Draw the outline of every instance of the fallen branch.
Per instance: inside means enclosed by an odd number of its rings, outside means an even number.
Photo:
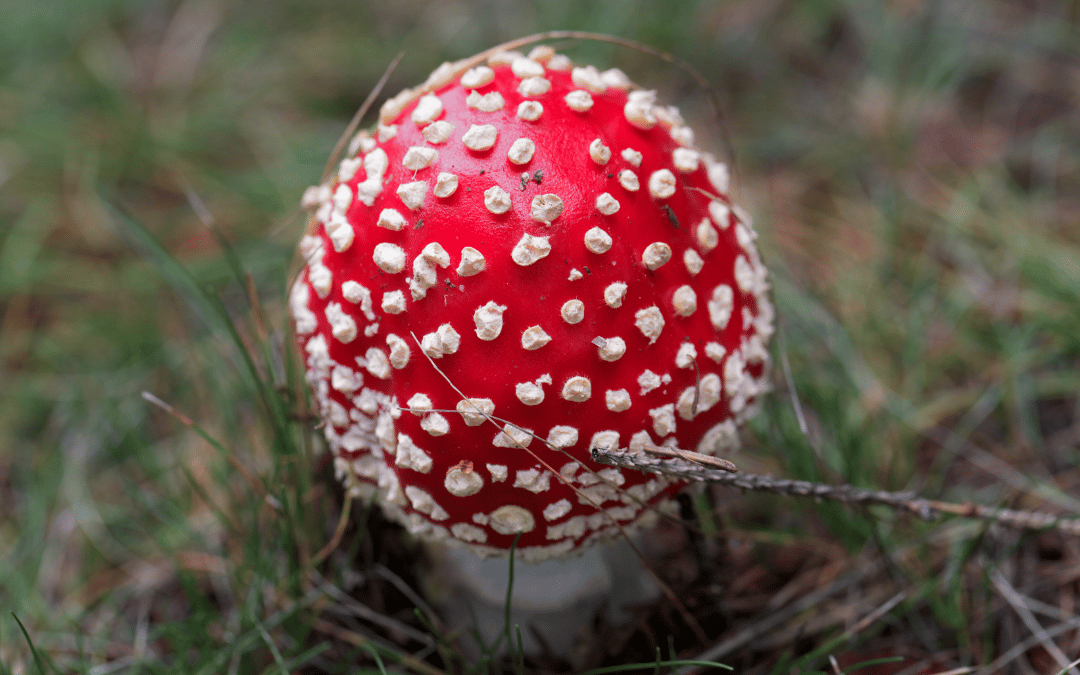
[[[853,504],[879,504],[912,513],[925,520],[931,520],[942,513],[997,522],[1007,526],[1023,529],[1053,529],[1067,535],[1080,537],[1080,519],[1065,519],[1049,513],[990,507],[969,503],[955,503],[919,498],[915,492],[895,492],[857,488],[850,485],[833,485],[734,472],[730,469],[715,469],[694,461],[695,453],[681,451],[672,459],[665,455],[611,451],[593,447],[590,454],[595,462],[661,474],[679,479],[728,485],[746,490],[767,491],[790,496],[809,497]]]

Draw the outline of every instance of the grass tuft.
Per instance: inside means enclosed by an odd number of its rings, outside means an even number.
[[[458,647],[472,636],[446,633],[422,591],[424,553],[380,513],[341,494],[315,427],[288,324],[286,282],[301,224],[296,205],[304,188],[317,179],[344,126],[400,51],[405,54],[387,80],[387,94],[425,78],[435,65],[535,31],[574,28],[636,39],[691,64],[714,84],[727,116],[718,123],[694,78],[659,59],[607,43],[557,44],[577,59],[621,68],[681,107],[705,147],[722,152],[730,137],[736,199],[755,216],[780,315],[775,392],[748,431],[748,447],[733,460],[748,472],[917,493],[926,498],[1076,516],[1080,506],[1080,128],[1076,6],[1065,1],[736,3],[677,0],[657,9],[640,1],[505,5],[475,0],[422,7],[286,0],[257,9],[239,0],[164,2],[56,0],[7,8],[0,35],[0,573],[0,673],[411,673],[446,674],[735,670],[739,672],[1076,672],[1080,640],[1075,614],[1077,543],[1057,530],[1022,532],[953,517],[925,522],[874,507],[806,504],[714,485],[693,496],[682,511],[688,526],[662,525],[669,551],[659,573],[685,608],[662,598],[625,629],[598,623],[577,664],[520,654],[520,628],[506,621],[502,637],[511,655],[469,664]]]

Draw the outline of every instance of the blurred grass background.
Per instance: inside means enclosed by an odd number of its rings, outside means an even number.
[[[32,655],[12,613],[59,672],[260,672],[263,668],[333,670],[318,654],[332,647],[313,634],[318,604],[307,583],[312,556],[327,542],[337,516],[329,485],[310,476],[316,465],[305,424],[291,424],[264,403],[277,390],[289,408],[288,324],[281,302],[292,251],[304,225],[297,206],[349,119],[397,52],[406,52],[385,93],[421,80],[438,64],[541,29],[589,30],[635,39],[688,61],[712,82],[724,104],[739,201],[753,214],[774,279],[782,332],[773,352],[790,362],[790,382],[777,367],[778,392],[759,421],[744,465],[784,475],[1077,513],[1080,485],[1080,4],[1066,0],[734,2],[596,0],[587,2],[204,0],[0,0],[0,274],[0,607],[0,672],[32,672]],[[921,654],[948,653],[943,663],[985,667],[1028,633],[994,612],[986,570],[1007,560],[1028,538],[988,547],[970,527],[927,545],[930,526],[824,505],[812,511],[755,495],[727,505],[721,522],[744,539],[842,543],[829,560],[921,541],[925,557],[902,571],[913,592],[889,624]],[[724,135],[691,77],[652,57],[608,44],[557,42],[574,59],[621,68],[682,106],[708,150],[724,152]],[[1037,545],[1028,569],[1053,579],[1043,600],[1069,613],[1061,593],[1080,595],[1077,542],[1055,540]],[[141,398],[150,391],[198,422],[223,450]],[[230,316],[259,363],[249,368],[227,328]],[[229,241],[249,279],[237,278],[210,223]],[[794,637],[773,650],[801,654],[812,648]]]

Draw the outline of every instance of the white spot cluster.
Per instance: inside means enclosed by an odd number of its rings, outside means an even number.
[[[460,336],[449,323],[441,325],[436,331],[424,335],[421,341],[421,348],[426,355],[434,359],[442,358],[443,356],[456,353],[460,345]]]
[[[573,509],[571,502],[566,499],[561,499],[548,505],[543,511],[544,519],[550,522],[558,520],[567,515]]]
[[[696,293],[690,285],[681,285],[675,291],[673,295],[672,302],[673,308],[676,314],[683,317],[689,317],[697,310],[697,298]]]
[[[665,264],[671,259],[672,253],[671,247],[667,243],[661,242],[654,242],[647,246],[642,255],[642,264],[650,270],[655,271]]]
[[[452,173],[446,172],[440,172],[437,177],[433,192],[437,198],[448,198],[456,192],[459,182],[458,176]]]
[[[479,249],[463,245],[455,268],[439,242],[413,238],[430,216],[418,217],[429,189],[434,193],[433,215],[458,202],[478,205],[477,184],[454,173],[444,145],[457,137],[473,153],[486,153],[499,143],[500,124],[469,124],[499,116],[455,118],[437,92],[458,77],[472,111],[495,114],[507,105],[500,92],[482,89],[495,81],[497,68],[508,68],[517,79],[517,95],[536,99],[551,92],[557,71],[569,71],[575,91],[546,101],[588,117],[596,96],[610,89],[629,91],[630,81],[622,71],[578,68],[549,48],[539,46],[525,56],[516,52],[495,53],[484,66],[444,63],[419,87],[401,92],[382,107],[377,131],[356,134],[334,182],[308,190],[303,201],[325,228],[325,237],[305,236],[300,248],[308,267],[305,281],[290,289],[289,304],[299,335],[313,336],[304,343],[312,387],[331,447],[340,452],[334,467],[354,495],[383,494],[390,514],[414,533],[433,538],[454,537],[490,553],[489,536],[531,532],[542,522],[541,538],[553,543],[522,550],[525,559],[541,559],[616,533],[615,523],[635,524],[640,506],[669,484],[658,476],[620,488],[629,478],[613,468],[594,472],[571,460],[556,473],[508,459],[533,441],[533,431],[503,421],[490,443],[508,453],[504,463],[483,464],[490,478],[465,461],[453,466],[439,465],[443,485],[436,493],[407,484],[408,472],[430,473],[439,461],[394,422],[404,411],[417,415],[407,423],[433,437],[492,423],[496,403],[490,398],[461,398],[445,416],[430,394],[412,391],[405,407],[387,392],[392,372],[427,362],[410,358],[416,340],[402,328],[378,338],[386,347],[362,345],[353,369],[330,356],[363,335],[372,339],[380,331],[378,312],[398,316],[436,289],[440,267],[447,272],[445,299],[452,305],[485,285],[452,283],[484,272],[488,263]],[[619,451],[620,435],[633,453],[655,443],[678,448],[677,427],[725,401],[733,417],[712,425],[695,447],[705,453],[728,452],[738,445],[738,426],[767,382],[751,375],[768,363],[767,339],[773,319],[766,278],[747,215],[727,202],[728,167],[694,147],[694,136],[675,108],[657,106],[654,91],[631,91],[622,110],[626,123],[646,131],[659,123],[677,146],[658,157],[630,147],[610,147],[598,136],[587,147],[594,175],[614,177],[622,187],[581,195],[593,200],[595,212],[571,211],[576,219],[598,219],[578,231],[591,257],[584,266],[580,249],[565,254],[564,223],[551,227],[581,196],[533,192],[531,172],[521,173],[521,199],[529,199],[529,219],[550,228],[551,238],[522,232],[510,255],[516,266],[530,267],[552,254],[565,255],[568,282],[578,282],[583,299],[560,300],[557,343],[567,331],[588,330],[600,361],[624,363],[597,368],[624,367],[627,345],[622,336],[601,337],[603,321],[632,319],[636,328],[654,350],[683,342],[636,377],[638,388],[602,388],[604,410],[619,414],[637,405],[650,415],[644,429],[596,431],[558,424],[546,432],[549,447],[570,448],[584,435],[590,446]],[[345,213],[357,214],[382,194],[389,170],[388,153],[378,146],[396,137],[401,158],[394,184],[400,205],[382,204],[367,217],[384,236],[364,249],[379,270],[362,284],[344,277],[346,266],[322,262],[325,256],[347,251],[368,233],[354,227]],[[593,410],[591,372],[554,381],[551,373],[509,384],[520,404],[536,406],[582,403],[580,410]],[[538,494],[553,492],[536,515],[507,500],[474,511],[471,523],[452,522],[440,501],[469,498],[496,485]],[[660,219],[666,214],[677,232],[674,240],[614,244],[638,225],[640,215],[626,212],[644,186]],[[543,150],[538,168],[548,172],[549,151],[518,130],[491,160],[522,171]],[[513,338],[503,334],[506,305],[473,295],[473,325],[480,344]],[[421,336],[420,350],[432,360],[455,354],[465,345],[449,322]],[[714,262],[709,253],[733,239],[739,242],[732,269],[702,289],[691,280]],[[663,205],[680,190],[691,190],[706,178],[716,193],[693,197],[709,214],[692,219]],[[518,187],[512,172],[509,185],[482,188],[484,205],[490,214],[510,214]],[[742,342],[734,346],[696,336],[683,320],[704,321],[697,313],[700,292],[712,331],[740,332]],[[673,284],[654,295],[638,288],[643,272],[612,257],[639,250],[642,268]],[[539,350],[553,340],[540,324],[553,318],[542,315],[520,335],[523,350]],[[527,99],[516,106],[518,120],[542,123],[542,102]],[[562,498],[562,480],[578,482],[578,503],[601,510],[575,516],[573,498]],[[636,358],[655,354],[627,327]],[[411,310],[425,317],[434,299]],[[600,314],[585,322],[586,301]],[[603,308],[592,294],[603,287]],[[393,382],[410,382],[406,369]],[[664,267],[677,254],[683,264]],[[312,290],[321,301],[312,312]],[[400,183],[400,177],[429,177]],[[665,335],[665,317],[674,324]],[[476,173],[461,165],[462,176]]]
[[[555,448],[559,448],[564,449],[576,445],[579,437],[579,431],[574,427],[563,425],[555,425],[549,432],[547,439],[547,444]]]
[[[525,78],[541,76],[545,75],[545,70],[542,64],[528,57],[520,57],[514,59],[510,65],[512,72],[519,78]]]
[[[752,292],[754,288],[755,274],[754,270],[745,256],[740,255],[735,259],[734,271],[736,283],[741,291],[745,293]]]
[[[707,253],[715,249],[719,242],[719,235],[708,218],[705,218],[700,221],[695,230],[696,237],[699,245],[703,252]]]
[[[479,152],[486,151],[493,147],[497,140],[498,134],[496,127],[490,124],[478,125],[473,124],[465,133],[462,138],[462,142],[468,149]]]
[[[426,141],[434,145],[438,145],[446,143],[451,138],[454,127],[452,123],[445,121],[436,121],[423,128],[421,132]]]
[[[637,382],[641,389],[640,394],[644,395],[660,387],[664,381],[659,375],[648,369],[647,369],[638,377]]]
[[[617,68],[612,68],[600,73],[603,83],[608,87],[624,91],[629,89],[632,83],[629,78],[624,72]]]
[[[495,409],[494,402],[488,398],[470,398],[468,399],[463,399],[457,403],[455,407],[458,413],[460,413],[467,426],[477,426],[486,422],[486,416],[492,415]]]
[[[405,298],[403,292],[395,290],[384,293],[381,305],[382,310],[387,313],[393,315],[403,313],[406,309]]]
[[[713,289],[711,298],[708,303],[708,311],[712,325],[718,331],[724,330],[727,326],[733,310],[734,293],[730,286],[723,284],[719,284]]]
[[[532,220],[548,225],[562,214],[564,207],[562,199],[557,194],[542,194],[534,197],[530,206],[530,216]]]
[[[619,211],[621,205],[610,193],[604,192],[597,197],[595,203],[596,210],[603,215],[609,216],[613,215]]]
[[[577,86],[589,92],[598,94],[606,92],[607,85],[603,77],[593,65],[582,67],[575,67],[571,72],[571,80]]]
[[[591,383],[589,379],[583,376],[575,376],[570,378],[564,383],[561,394],[562,398],[568,401],[575,402],[584,402],[591,398]]]
[[[628,96],[628,100],[624,107],[624,118],[632,125],[643,130],[648,130],[655,126],[657,120],[654,110],[656,91],[631,91]]]
[[[375,225],[393,231],[400,231],[406,226],[407,222],[402,214],[394,208],[385,208],[381,211]]]
[[[611,248],[613,241],[610,235],[605,231],[598,227],[593,227],[585,233],[584,242],[587,249],[592,252],[598,254],[606,253]]]
[[[531,351],[539,349],[548,344],[552,339],[540,326],[536,325],[528,328],[523,332],[521,339],[521,344],[524,349]]]
[[[700,161],[700,154],[697,150],[681,147],[674,150],[672,154],[672,163],[680,173],[690,173],[698,169]]]
[[[332,274],[329,269],[320,263],[316,263],[309,268],[308,279],[317,296],[321,298],[326,298],[329,294],[332,288]]]
[[[384,174],[389,167],[389,158],[383,149],[375,148],[364,156],[362,161],[366,174],[366,179],[356,186],[357,199],[369,207],[373,205],[375,199],[382,191]],[[344,182],[351,178],[342,178],[339,171],[339,179]],[[345,167],[344,160],[341,166]]]
[[[514,247],[511,253],[512,260],[517,264],[521,266],[528,266],[533,264],[546,257],[551,251],[551,246],[549,242],[549,237],[541,237],[535,236],[525,233]]]
[[[484,192],[484,203],[486,208],[493,214],[502,214],[507,212],[512,207],[510,194],[497,185],[491,187]]]
[[[696,346],[692,343],[684,342],[680,346],[676,354],[675,363],[678,368],[689,368],[694,365],[697,354]]]
[[[404,183],[398,187],[396,192],[399,198],[405,206],[411,210],[418,210],[422,207],[426,194],[428,185],[426,181],[413,181],[415,182]]]
[[[710,217],[715,224],[722,230],[729,228],[730,224],[731,209],[724,203],[718,200],[714,200],[709,203],[708,209]]]
[[[536,96],[540,96],[546,94],[551,88],[551,81],[543,77],[535,76],[523,79],[519,85],[517,90],[519,94],[525,97]]]
[[[565,302],[561,308],[560,314],[565,322],[569,324],[578,324],[584,317],[584,303],[576,298]]]
[[[450,432],[449,424],[445,417],[438,413],[430,413],[423,418],[420,425],[422,430],[435,437],[444,435]]]
[[[503,428],[494,438],[492,442],[493,446],[504,448],[527,448],[533,439],[533,432],[529,429],[523,429],[511,424],[506,424]]]
[[[718,364],[722,363],[723,359],[726,354],[726,350],[719,342],[711,341],[706,343],[704,350],[706,357]]]
[[[466,246],[462,250],[460,262],[456,271],[458,275],[465,277],[476,275],[483,271],[486,267],[486,261],[483,255],[475,248]]]
[[[622,187],[628,191],[635,192],[640,189],[640,183],[636,174],[632,171],[628,169],[623,169],[618,175],[618,179]]]
[[[419,512],[428,515],[434,520],[439,521],[448,519],[449,515],[434,499],[431,494],[418,487],[411,485],[406,485],[404,491],[414,509]]]
[[[497,92],[492,92],[482,95],[474,91],[467,96],[466,101],[467,106],[475,109],[481,112],[490,113],[500,110],[504,107],[505,101],[501,94]]]
[[[433,462],[430,455],[415,445],[411,438],[407,435],[402,433],[398,435],[397,442],[397,451],[395,463],[398,466],[416,471],[425,474],[430,472],[433,466]]]
[[[507,310],[507,306],[503,305],[499,305],[491,300],[484,305],[476,309],[473,316],[476,334],[481,340],[488,341],[495,340],[501,333],[503,326],[503,320],[502,315]]]
[[[607,164],[610,160],[611,154],[610,148],[603,144],[601,138],[595,138],[590,144],[589,151],[590,158],[596,163],[602,166]]]
[[[408,343],[402,338],[395,334],[391,333],[387,335],[386,342],[390,349],[389,360],[391,366],[396,369],[402,369],[408,364],[411,354],[411,350]]]
[[[535,494],[539,494],[550,489],[551,471],[542,471],[534,468],[532,469],[521,470],[516,473],[515,481],[512,487],[524,489]]]
[[[495,77],[494,71],[489,66],[477,66],[466,71],[461,77],[460,83],[463,88],[468,88],[473,89],[482,87],[494,81]]]
[[[605,392],[605,401],[607,409],[614,412],[621,412],[631,408],[631,399],[629,393],[626,389],[619,389],[617,390],[609,390]]]
[[[661,169],[652,173],[649,178],[648,185],[649,191],[652,196],[658,199],[667,199],[674,195],[677,183],[675,176],[669,169]]]
[[[508,535],[533,531],[535,527],[535,520],[533,516],[528,510],[516,505],[503,505],[490,514],[490,527],[499,534]]]
[[[515,395],[525,405],[533,406],[541,404],[545,397],[541,380],[535,382],[526,382],[515,384]],[[546,382],[550,384],[551,379],[548,375]]]
[[[318,317],[308,308],[309,298],[309,287],[301,279],[297,279],[290,292],[290,310],[294,320],[297,333],[301,335],[307,335],[312,333],[318,328]]]
[[[380,379],[387,379],[391,376],[390,364],[387,355],[380,348],[371,347],[365,352],[365,356],[356,358],[357,363],[366,369],[372,375]]]
[[[684,265],[691,276],[696,276],[703,269],[704,261],[696,251],[691,248],[687,248],[684,253],[683,259]]]
[[[438,151],[433,148],[423,147],[410,147],[406,152],[402,161],[402,166],[408,170],[417,171],[426,168],[438,159]]]
[[[676,424],[674,412],[675,408],[675,404],[666,404],[649,410],[649,414],[653,421],[653,430],[656,435],[662,438],[676,432]]]
[[[427,244],[413,262],[413,275],[409,282],[409,286],[414,302],[426,297],[427,291],[435,285],[437,277],[437,268],[447,268],[450,262],[449,255],[438,242],[432,242]]]
[[[619,337],[605,338],[597,337],[591,342],[598,347],[598,353],[601,359],[605,361],[612,362],[616,361],[622,357],[626,352],[626,345],[624,340]]]
[[[508,152],[508,158],[513,164],[522,165],[528,163],[532,158],[536,149],[535,143],[531,139],[523,138],[515,140]]]
[[[565,100],[569,108],[576,112],[586,112],[592,108],[594,104],[592,97],[587,91],[581,90],[575,90],[565,96]]]
[[[448,470],[444,480],[444,487],[453,495],[457,497],[468,497],[477,493],[484,487],[484,479],[478,472],[474,470],[472,462],[463,461]]]
[[[615,282],[608,285],[604,290],[604,300],[607,305],[612,308],[620,308],[626,294],[628,286],[622,282]]]
[[[665,324],[664,318],[656,305],[640,310],[635,313],[635,324],[644,336],[649,339],[650,344],[654,343],[658,338]]]
[[[537,101],[523,101],[518,106],[516,114],[518,118],[527,121],[535,121],[539,119],[543,112],[543,105]]]
[[[389,274],[396,274],[401,272],[405,266],[406,258],[404,250],[399,245],[383,242],[375,246],[373,253],[373,261],[381,270]]]

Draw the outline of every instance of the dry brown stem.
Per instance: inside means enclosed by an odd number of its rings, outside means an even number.
[[[996,522],[1011,527],[1023,529],[1052,529],[1067,535],[1080,537],[1080,519],[1060,517],[1051,513],[991,507],[969,503],[954,503],[920,498],[913,492],[894,492],[859,488],[849,485],[832,485],[714,469],[680,458],[669,459],[627,452],[611,452],[593,447],[591,454],[594,461],[606,464],[661,474],[683,480],[717,483],[747,490],[768,491],[790,496],[809,497],[854,504],[877,504],[912,513],[925,520],[931,520],[942,513]]]

